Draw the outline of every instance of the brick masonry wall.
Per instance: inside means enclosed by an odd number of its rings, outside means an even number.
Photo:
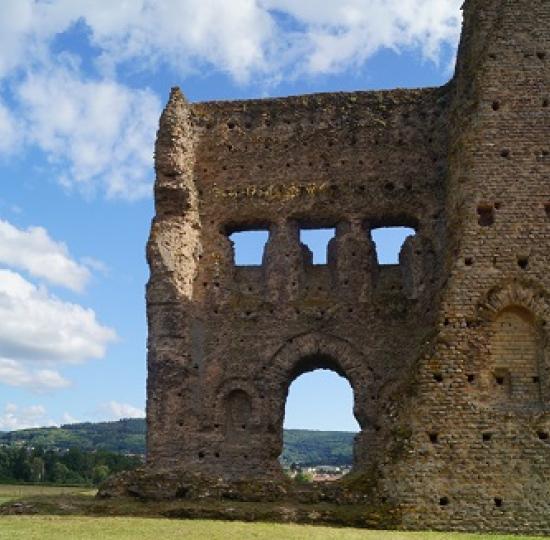
[[[404,528],[533,530],[550,532],[550,359],[548,350],[550,210],[549,3],[545,0],[471,0],[465,3],[465,23],[455,78],[440,89],[323,94],[276,99],[189,104],[176,88],[161,118],[156,151],[156,213],[147,250],[151,273],[147,294],[149,331],[147,423],[149,469],[194,471],[230,479],[281,479],[278,457],[282,449],[282,425],[289,384],[303,372],[324,366],[347,377],[354,391],[354,413],[362,429],[355,442],[355,473],[369,483],[371,496],[400,511]],[[405,242],[398,266],[378,266],[371,234],[372,228],[397,225],[415,227],[416,235]],[[230,233],[260,228],[270,231],[261,267],[235,267]],[[327,265],[312,265],[309,249],[299,242],[300,227],[336,227]]]
[[[449,274],[443,291],[434,350],[419,365],[414,414],[404,415],[403,424],[412,428],[405,457],[386,483],[388,492],[406,496],[405,525],[461,529],[535,530],[548,532],[550,525],[550,448],[547,441],[550,428],[548,381],[549,260],[550,226],[545,206],[550,194],[548,147],[550,142],[549,73],[550,3],[501,0],[465,3],[465,22],[451,108],[451,136],[446,211],[449,226],[446,259]],[[432,443],[428,433],[437,433],[436,443]],[[504,375],[501,386],[496,380]]]

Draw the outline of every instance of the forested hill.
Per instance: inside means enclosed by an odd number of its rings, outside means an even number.
[[[114,422],[84,423],[71,424],[54,427],[34,428],[9,432],[0,434],[0,444],[34,446],[42,446],[45,450],[56,449],[78,448],[83,451],[101,450],[129,454],[143,454],[145,446],[145,435],[146,427],[144,419],[125,419]]]
[[[145,446],[145,419],[125,419],[114,422],[84,423],[64,425],[60,427],[37,428],[0,433],[0,444],[11,445],[40,446],[46,449],[57,449],[78,448],[83,451],[102,450],[128,454],[143,454]],[[352,446],[354,433],[344,432],[297,430],[284,430],[284,448],[281,459],[285,464],[296,463],[303,465],[350,465],[352,461]]]
[[[304,466],[325,465],[344,466],[353,464],[353,440],[356,434],[352,432],[328,431],[316,431],[292,429],[284,431],[284,448],[280,459],[283,464],[297,463]]]

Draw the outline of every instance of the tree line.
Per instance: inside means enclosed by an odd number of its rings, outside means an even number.
[[[134,469],[142,464],[140,456],[130,456],[107,451],[87,452],[74,447],[64,451],[46,450],[42,447],[33,448],[6,446],[0,448],[0,483],[30,482],[35,483],[70,484],[97,485],[105,480],[110,474]]]

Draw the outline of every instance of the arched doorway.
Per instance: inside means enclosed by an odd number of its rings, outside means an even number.
[[[288,339],[268,361],[262,371],[263,384],[268,391],[270,398],[267,403],[268,430],[271,434],[270,455],[274,465],[279,463],[279,458],[283,450],[283,429],[287,400],[292,383],[304,374],[318,370],[329,370],[344,378],[351,388],[353,404],[352,413],[358,424],[359,432],[353,439],[353,466],[363,466],[370,457],[368,450],[378,418],[379,412],[377,408],[376,391],[378,378],[371,367],[369,359],[347,341],[333,335],[321,333],[308,333]]]
[[[289,386],[285,407],[284,420],[284,446],[279,461],[289,476],[306,481],[331,481],[339,479],[350,471],[353,465],[353,447],[355,437],[360,430],[360,426],[353,414],[354,395],[351,385],[347,379],[328,366],[306,371],[296,376]],[[318,364],[312,360],[313,366]]]
[[[287,428],[293,425],[295,429],[285,429],[283,436],[284,443],[279,460],[285,471],[292,477],[298,477],[305,481],[323,481],[336,480],[351,470],[354,462],[354,441],[361,427],[354,413],[356,396],[352,384],[338,359],[326,353],[319,352],[301,357],[291,365],[282,384],[281,424]]]

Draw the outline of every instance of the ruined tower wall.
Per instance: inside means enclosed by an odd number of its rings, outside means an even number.
[[[148,247],[151,276],[147,291],[149,332],[148,421],[148,466],[151,471],[192,472],[230,479],[281,479],[282,422],[289,384],[301,373],[324,366],[347,377],[354,391],[354,413],[362,429],[355,442],[355,478],[364,478],[370,502],[382,503],[400,514],[403,527],[421,527],[549,531],[550,419],[550,360],[548,351],[550,211],[549,3],[545,0],[469,0],[464,7],[465,23],[454,80],[439,89],[324,94],[276,99],[189,104],[176,88],[163,114],[157,142],[156,214]],[[417,233],[405,242],[398,265],[379,266],[371,234],[373,227],[411,225]],[[261,266],[235,266],[230,234],[255,228],[270,231]],[[313,265],[308,248],[300,243],[300,228],[336,227],[326,265]]]
[[[549,494],[550,460],[549,372],[550,358],[548,349],[550,221],[547,202],[550,194],[550,111],[548,104],[550,73],[548,65],[550,6],[547,2],[500,1],[470,2],[465,5],[465,24],[453,91],[450,115],[451,130],[446,214],[449,227],[446,260],[449,271],[443,294],[433,352],[420,362],[414,413],[402,424],[410,429],[406,439],[407,457],[396,470],[397,486],[390,482],[387,489],[404,495],[408,509],[406,521],[410,526],[539,530],[548,530],[550,519]]]

